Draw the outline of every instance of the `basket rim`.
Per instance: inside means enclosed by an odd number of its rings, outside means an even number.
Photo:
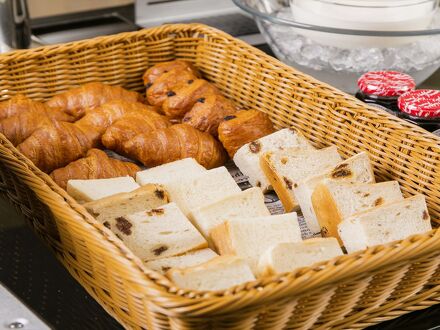
[[[68,213],[71,217],[84,221],[101,237],[114,246],[120,256],[128,260],[135,269],[141,272],[149,284],[148,289],[155,292],[146,294],[159,310],[168,315],[179,312],[179,308],[184,308],[187,315],[202,315],[206,310],[221,305],[221,314],[228,313],[240,304],[240,308],[263,304],[288,295],[299,295],[307,291],[340,281],[355,273],[359,274],[371,272],[383,266],[385,260],[393,260],[386,263],[387,266],[401,263],[425,255],[433,253],[440,248],[440,230],[436,229],[424,234],[414,235],[404,240],[369,248],[366,250],[342,256],[291,272],[264,278],[228,289],[212,292],[197,291],[178,288],[164,276],[145,267],[139,258],[134,255],[113,233],[90,215],[83,206],[78,203],[54,182],[50,176],[40,170],[14,147],[1,133],[0,142],[8,151],[11,160],[6,163],[25,181],[30,181],[24,177],[30,172],[41,185],[39,189],[46,195],[59,200],[61,210]],[[264,60],[278,70],[298,72],[297,71],[242,41],[238,40],[219,30],[202,24],[171,24],[158,27],[64,44],[45,46],[29,50],[19,50],[0,55],[0,64],[10,61],[18,61],[40,56],[43,51],[47,54],[55,54],[60,48],[74,50],[104,43],[108,41],[122,40],[145,35],[153,32],[160,33],[179,34],[175,31],[194,31],[194,36],[202,38],[220,39],[225,42],[234,44],[249,51],[254,56]],[[330,94],[338,95],[376,113],[376,108],[362,104],[351,96],[305,74],[301,73],[312,87],[315,83],[327,87]],[[440,138],[415,126],[413,130],[419,138],[437,142],[440,149]],[[395,120],[413,129],[413,126],[396,117]]]

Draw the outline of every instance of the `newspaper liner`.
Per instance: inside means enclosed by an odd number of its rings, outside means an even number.
[[[236,166],[232,160],[225,164],[225,166],[231,175],[242,190],[248,189],[252,187],[248,180],[248,177],[243,174]],[[283,206],[281,202],[275,192],[272,191],[265,194],[265,203],[267,207],[272,215],[285,213]],[[299,211],[298,213],[298,220],[300,227],[303,240],[304,239],[321,236],[319,233],[315,234],[312,233],[307,226],[303,216]],[[142,170],[147,169],[148,168],[130,159],[116,153],[110,150],[105,150],[105,151],[109,157],[128,162],[136,163]]]

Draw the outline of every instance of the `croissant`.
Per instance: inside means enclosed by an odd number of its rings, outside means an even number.
[[[175,69],[160,75],[151,86],[147,85],[146,95],[149,104],[157,106],[161,106],[170,94],[174,94],[174,90],[180,87],[191,83],[198,78],[192,71]]]
[[[177,118],[182,117],[194,106],[196,102],[205,103],[206,97],[212,94],[221,94],[216,87],[207,81],[202,79],[198,79],[191,83],[181,87],[175,91],[168,93],[168,98],[163,102],[162,109],[164,113],[168,116],[172,118]]]
[[[86,157],[77,160],[62,168],[54,170],[50,175],[52,178],[61,188],[66,189],[67,182],[72,179],[100,179],[124,176],[135,176],[136,172],[140,170],[138,166],[132,163],[122,161],[108,157],[106,153],[98,149],[92,149],[87,152]]]
[[[100,138],[100,133],[88,127],[84,127],[73,124],[75,123],[59,122],[55,121],[50,124],[37,129],[33,134],[22,143],[18,145],[17,149],[33,162],[39,168],[43,171],[48,173],[57,168],[62,167],[75,160],[84,156],[88,150],[99,144]]]
[[[51,108],[39,102],[34,102],[32,107],[31,107],[26,111],[11,117],[0,120],[0,132],[5,135],[5,137],[9,139],[12,144],[16,146],[22,142],[32,134],[37,129],[46,125],[50,125],[54,121],[60,121],[73,122],[75,118],[71,116],[59,110],[60,109]]]
[[[55,107],[63,109],[67,113],[78,119],[85,115],[86,109],[93,109],[100,106],[105,103],[115,100],[123,100],[129,102],[142,102],[143,98],[139,93],[126,90],[124,88],[117,86],[112,86],[97,82],[88,83],[76,88],[71,89],[55,96],[48,100],[46,104],[51,107]]]
[[[229,100],[219,94],[211,94],[205,98],[204,102],[197,102],[190,111],[186,113],[182,121],[183,122],[202,131],[207,132],[214,136],[218,136],[218,127],[223,118],[230,115],[233,115],[237,110],[236,106]]]
[[[132,112],[143,112],[148,111],[152,112],[154,108],[143,104],[138,102],[129,102],[122,100],[115,100],[104,104],[92,111],[87,111],[85,116],[79,120],[74,124],[85,127],[89,126],[94,128],[98,132],[102,135],[106,130],[110,126],[125,115]]]
[[[151,111],[145,111],[143,112],[133,112],[126,115],[117,121],[107,129],[102,137],[102,142],[105,147],[124,155],[123,143],[129,140],[139,134],[145,133],[154,130],[166,128],[171,125],[167,118]]]
[[[144,105],[137,103],[131,103],[120,100],[107,103],[96,109],[87,113],[82,119],[74,123],[54,122],[38,129],[28,138],[25,141],[18,145],[18,149],[26,156],[33,161],[36,166],[45,172],[50,172],[84,156],[89,149],[99,147],[101,143],[101,138],[106,129],[115,121],[120,118],[125,114],[134,111],[144,111]]]
[[[195,158],[200,164],[209,169],[223,165],[227,157],[225,152],[220,143],[214,138],[210,134],[202,132],[186,124],[178,124],[168,128],[152,131],[144,134],[140,134],[123,144],[124,153],[133,159],[137,159],[148,167],[160,165],[189,157]]]
[[[223,122],[220,123],[218,130],[219,138],[231,158],[232,158],[237,150],[242,146],[257,139],[267,135],[273,133],[275,130],[271,121],[265,113],[255,110],[242,110],[233,115],[225,117]]]
[[[27,112],[33,109],[39,110],[43,109],[44,105],[42,103],[34,101],[30,99],[23,95],[19,94],[19,95],[14,96],[8,100],[0,103],[0,120],[14,116],[23,113]]]
[[[144,85],[148,88],[162,75],[172,70],[180,70],[185,71],[183,70],[189,71],[195,75],[196,77],[200,77],[200,73],[190,62],[182,60],[175,60],[173,61],[165,62],[157,64],[147,70],[146,71],[143,76]]]

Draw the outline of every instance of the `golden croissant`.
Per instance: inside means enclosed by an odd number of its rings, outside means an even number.
[[[132,112],[139,112],[152,111],[153,107],[147,106],[141,103],[137,102],[130,102],[122,100],[114,100],[116,101],[111,101],[104,104],[92,111],[87,111],[85,116],[79,120],[74,124],[85,127],[87,126],[92,127],[102,135],[106,130],[110,126],[125,115]]]
[[[73,116],[78,119],[85,115],[86,109],[94,109],[108,102],[116,100],[121,100],[129,102],[142,102],[143,98],[139,93],[127,90],[121,87],[108,85],[97,82],[92,82],[56,95],[47,101],[46,104],[51,107],[61,108],[65,112]]]
[[[39,102],[33,102],[33,105],[26,111],[17,114],[11,117],[0,120],[0,132],[14,145],[18,145],[30,136],[36,130],[46,125],[50,125],[54,121],[60,121],[73,122],[75,118],[55,108],[51,108]]]
[[[136,172],[140,170],[138,166],[132,163],[122,161],[108,157],[106,153],[98,149],[92,149],[87,152],[86,157],[77,160],[62,168],[54,170],[50,175],[57,184],[64,189],[66,190],[67,182],[72,179],[100,179],[124,176],[135,176]]]
[[[74,123],[56,122],[42,127],[38,129],[28,138],[25,141],[18,145],[18,149],[33,162],[39,168],[45,172],[50,172],[84,156],[90,148],[95,148],[101,146],[101,139],[102,135],[109,126],[124,115],[132,111],[144,111],[144,107],[142,104],[134,103],[118,100],[107,103],[96,109],[87,113],[82,119]]]
[[[43,108],[43,104],[32,100],[23,95],[19,94],[12,97],[6,101],[0,102],[0,120],[14,116],[23,113],[27,112],[35,108],[39,109]]]
[[[74,124],[65,122],[53,122],[52,124],[44,126],[38,129],[28,138],[25,141],[18,145],[17,149],[27,157],[39,168],[43,171],[48,173],[57,168],[62,167],[75,160],[84,156],[88,150],[96,146],[100,140],[100,136],[98,132],[88,127],[78,126]]]
[[[139,134],[146,133],[155,130],[169,127],[171,124],[167,118],[152,111],[139,111],[137,112],[132,112],[126,115],[117,121],[107,129],[102,137],[102,142],[105,147],[112,150],[124,155],[123,144],[124,143]]]
[[[210,134],[202,132],[186,124],[178,124],[167,128],[153,131],[145,134],[140,134],[123,144],[124,153],[133,159],[137,159],[145,165],[149,167],[155,166],[171,162],[188,157],[195,158],[200,164],[209,169],[223,165],[227,157],[225,152],[220,143],[213,137]]]

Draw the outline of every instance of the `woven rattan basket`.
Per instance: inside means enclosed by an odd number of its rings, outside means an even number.
[[[202,293],[180,290],[162,276],[143,267],[141,262],[108,230],[98,223],[47,176],[25,158],[1,135],[0,140],[0,190],[27,218],[37,233],[45,240],[68,270],[105,309],[127,328],[170,329],[251,329],[362,328],[416,310],[425,308],[440,302],[440,232],[436,230],[424,235],[415,236],[401,242],[338,258],[314,268],[305,268],[293,273],[265,279],[218,293]],[[67,44],[9,53],[0,56],[1,99],[6,99],[20,92],[38,100],[44,100],[57,93],[87,82],[100,81],[142,91],[141,75],[146,68],[158,62],[181,58],[193,61],[209,80],[213,82],[229,97],[243,106],[256,108],[269,114],[277,128],[292,126],[299,128],[317,147],[336,144],[346,157],[363,150],[370,152],[378,179],[399,181],[406,196],[420,192],[426,195],[432,219],[440,219],[440,139],[381,111],[368,107],[343,93],[287,66],[242,42],[212,28],[196,25],[173,25]]]

